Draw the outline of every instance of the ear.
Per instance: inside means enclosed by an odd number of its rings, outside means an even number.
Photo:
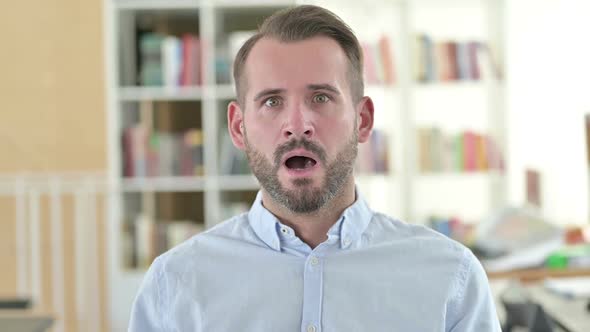
[[[358,119],[357,123],[359,136],[358,134],[359,143],[363,143],[367,141],[370,137],[373,126],[374,120],[374,106],[372,101],[370,97],[365,96],[361,100],[357,105],[357,113]]]
[[[233,101],[228,104],[227,117],[228,115],[228,128],[230,136],[235,147],[241,150],[245,150],[245,139],[244,137],[245,133],[243,125],[243,114],[241,109],[239,105],[236,101]]]

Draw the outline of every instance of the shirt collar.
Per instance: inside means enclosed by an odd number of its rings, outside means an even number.
[[[369,207],[357,188],[355,188],[356,199],[354,203],[346,209],[336,223],[332,226],[328,232],[328,236],[338,236],[340,243],[340,247],[344,249],[358,246],[362,235],[372,218],[373,214]],[[271,248],[277,251],[281,251],[281,242],[279,233],[281,228],[281,223],[272,213],[263,206],[262,201],[262,194],[260,190],[248,214],[248,219],[251,226],[258,237],[267,245]]]

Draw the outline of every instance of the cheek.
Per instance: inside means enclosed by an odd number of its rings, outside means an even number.
[[[277,139],[276,126],[272,126],[266,125],[258,121],[252,121],[246,126],[247,132],[246,131],[248,143],[251,147],[267,155],[271,155],[273,151],[273,147],[276,145]]]

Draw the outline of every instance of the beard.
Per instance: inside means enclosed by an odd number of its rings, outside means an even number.
[[[271,198],[292,212],[300,214],[309,214],[317,211],[339,194],[342,188],[352,174],[358,151],[358,131],[356,127],[351,138],[339,152],[331,163],[327,162],[326,152],[317,143],[304,139],[295,139],[278,146],[274,153],[274,163],[269,162],[262,153],[250,145],[244,132],[247,158],[253,173],[261,185],[269,194]],[[281,161],[284,154],[297,148],[303,148],[314,153],[319,159],[326,172],[323,182],[319,187],[311,187],[312,180],[307,178],[293,180],[296,189],[287,189],[279,182],[278,173],[282,165]]]

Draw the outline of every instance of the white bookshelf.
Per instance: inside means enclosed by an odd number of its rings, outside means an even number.
[[[204,99],[205,92],[203,88],[198,86],[192,87],[176,87],[172,88],[158,87],[145,87],[128,86],[119,88],[119,101],[184,101],[199,101]]]
[[[187,192],[202,191],[206,190],[207,185],[207,181],[206,177],[193,177],[179,176],[177,177],[159,177],[151,179],[149,178],[127,178],[122,181],[121,189],[125,192],[137,192],[137,193],[158,191],[159,192]]]
[[[143,276],[144,269],[128,269],[122,262],[122,234],[124,214],[129,212],[129,205],[145,204],[152,210],[157,193],[197,193],[202,199],[204,227],[209,228],[222,221],[226,205],[242,197],[251,199],[259,186],[252,174],[230,175],[220,173],[221,131],[225,131],[226,103],[236,96],[231,82],[218,80],[214,63],[230,31],[256,28],[257,22],[251,21],[268,15],[277,9],[298,3],[311,3],[325,6],[343,18],[353,29],[361,41],[373,41],[384,33],[391,39],[397,83],[392,86],[368,84],[365,93],[374,99],[376,128],[389,134],[389,172],[385,174],[359,174],[357,180],[360,189],[372,208],[409,222],[421,222],[430,214],[459,213],[466,210],[468,219],[482,216],[505,202],[505,177],[499,172],[461,173],[457,172],[419,173],[416,151],[416,128],[425,125],[438,125],[450,131],[472,128],[493,134],[502,151],[506,151],[505,144],[504,85],[498,81],[459,81],[422,84],[413,80],[412,37],[421,32],[432,34],[434,38],[476,38],[494,44],[502,55],[502,1],[466,0],[439,1],[429,0],[368,1],[360,3],[344,3],[334,0],[306,1],[266,1],[104,0],[106,64],[107,68],[109,181],[118,190],[109,203],[109,267],[111,330],[125,331],[131,304]],[[143,178],[125,178],[122,173],[123,153],[121,142],[122,129],[134,122],[145,120],[140,107],[153,102],[190,103],[195,109],[195,122],[203,132],[204,176],[174,176]],[[182,87],[139,86],[136,81],[135,26],[155,13],[161,13],[173,21],[176,15],[195,24],[191,29],[205,42],[202,85]],[[460,107],[456,105],[457,100],[465,102]]]

